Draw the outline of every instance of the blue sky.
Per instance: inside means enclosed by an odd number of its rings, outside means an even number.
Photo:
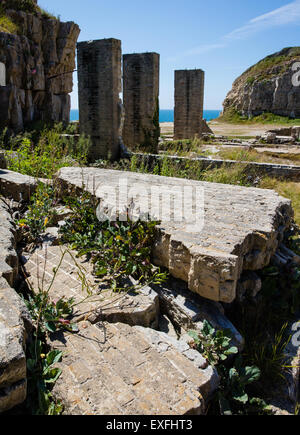
[[[57,15],[64,21],[76,21],[81,29],[79,41],[114,37],[122,40],[123,54],[137,52],[155,51],[161,54],[160,105],[162,109],[173,109],[174,87],[174,69],[202,68],[206,73],[205,100],[205,109],[221,109],[223,101],[233,82],[243,71],[264,57],[285,47],[300,45],[300,0],[291,1],[277,0],[216,0],[210,1],[192,0],[38,0],[40,6]],[[74,91],[72,95],[72,108],[77,108],[77,77],[74,73]]]

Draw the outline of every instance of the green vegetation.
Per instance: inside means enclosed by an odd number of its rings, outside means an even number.
[[[220,385],[215,397],[209,413],[213,415],[215,414],[228,415],[238,414],[245,415],[270,413],[270,410],[264,400],[260,398],[251,398],[247,391],[248,385],[258,381],[262,374],[257,366],[244,366],[242,357],[238,356],[232,362],[232,357],[238,353],[238,349],[231,345],[232,337],[230,331],[224,330],[216,331],[205,319],[201,333],[190,331],[189,333],[193,340],[190,344],[191,347],[196,349],[208,360],[210,364],[216,368],[220,377]]]
[[[57,203],[57,195],[55,190],[52,186],[41,183],[39,183],[35,192],[32,197],[25,216],[17,221],[18,226],[22,236],[22,240],[23,244],[35,246],[40,242],[40,238],[48,226],[52,224],[52,220],[55,216],[55,212],[54,208]]]
[[[57,268],[53,271],[54,273],[53,278],[49,286],[45,290],[43,278],[39,282],[39,286],[38,290],[32,288],[29,283],[28,291],[24,300],[29,311],[34,324],[34,332],[27,350],[28,390],[27,399],[25,405],[29,414],[40,415],[58,415],[62,413],[63,407],[60,401],[55,400],[51,392],[55,383],[62,373],[60,369],[54,366],[62,359],[63,355],[61,351],[54,349],[50,349],[47,340],[49,333],[53,333],[57,331],[67,331],[73,333],[79,332],[76,324],[71,322],[73,311],[74,299],[66,300],[64,297],[53,303],[50,297],[50,292],[65,255],[64,253]]]
[[[142,283],[159,283],[166,278],[166,274],[162,273],[151,264],[151,251],[154,239],[157,222],[153,221],[148,222],[134,219],[131,215],[131,210],[127,210],[123,213],[116,215],[112,221],[107,216],[97,216],[98,202],[90,194],[84,193],[80,196],[72,196],[66,198],[66,202],[73,212],[61,229],[62,242],[70,244],[71,248],[77,250],[80,256],[87,256],[94,265],[94,272],[103,284],[107,284],[115,291],[124,290],[124,284],[131,277]]]
[[[208,360],[210,364],[215,366],[222,362],[226,361],[230,355],[236,355],[238,351],[237,347],[231,345],[232,338],[230,330],[220,330],[216,331],[209,323],[206,319],[203,323],[203,328],[200,334],[194,331],[190,331],[189,334],[193,339],[191,346],[197,350]]]
[[[19,10],[23,12],[31,13],[36,14],[40,9],[35,3],[33,0],[2,0],[2,4],[5,9],[10,9]]]
[[[9,17],[6,15],[5,10],[1,4],[0,6],[0,32],[2,32],[14,34],[18,34],[19,32],[19,28],[17,24],[13,22],[13,20]]]
[[[44,18],[51,19],[55,19],[59,20],[59,17],[56,17],[52,14],[36,5],[33,0],[2,0],[0,7],[0,32],[2,32],[20,35],[22,34],[21,30],[17,22],[7,15],[6,11],[11,9],[33,14],[36,15],[40,15]]]
[[[50,178],[62,167],[78,165],[76,166],[81,166],[87,164],[87,157],[90,144],[90,138],[81,135],[77,141],[72,137],[63,135],[64,130],[62,124],[59,124],[53,128],[45,128],[40,132],[32,132],[6,139],[5,130],[0,139],[0,146],[4,149],[8,150],[6,154],[8,162],[8,169],[35,177]]]
[[[300,53],[300,47],[294,47],[290,48],[286,48],[279,52],[266,57],[259,62],[255,65],[248,69],[239,79],[245,79],[247,83],[251,84],[255,81],[260,81],[267,80],[273,77],[283,73],[288,69],[290,65],[293,60],[298,61]]]
[[[265,177],[260,182],[259,187],[267,189],[272,189],[279,193],[280,195],[289,199],[292,201],[293,208],[295,212],[295,221],[299,227],[300,225],[300,183],[295,182],[283,181],[278,180],[273,178]]]
[[[231,107],[224,112],[218,119],[218,121],[223,122],[234,124],[270,124],[286,126],[299,125],[300,123],[300,119],[295,119],[281,116],[270,113],[264,113],[258,116],[255,116],[250,118],[239,113],[235,108]]]
[[[262,280],[262,289],[255,300],[250,298],[242,303],[236,301],[227,313],[230,319],[242,334],[246,343],[243,354],[246,364],[258,366],[262,376],[260,383],[253,384],[252,389],[253,394],[260,395],[268,400],[274,391],[284,380],[284,374],[287,369],[285,350],[290,340],[287,330],[288,323],[295,321],[295,317],[300,309],[300,267],[292,264],[283,266],[270,266],[259,273]],[[295,239],[291,238],[287,243],[290,249],[295,242],[299,245],[299,238]]]

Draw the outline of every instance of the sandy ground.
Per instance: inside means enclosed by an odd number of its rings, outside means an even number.
[[[278,128],[278,125],[257,124],[249,125],[232,124],[216,121],[212,121],[208,123],[214,134],[219,135],[229,136],[244,137],[253,137],[260,136],[270,129],[274,128]],[[170,123],[161,123],[161,135],[172,135],[174,127],[173,123],[169,122]]]

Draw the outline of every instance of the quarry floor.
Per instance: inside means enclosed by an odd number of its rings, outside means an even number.
[[[214,134],[219,135],[229,136],[244,137],[254,137],[259,136],[263,134],[267,131],[276,128],[280,127],[284,127],[284,125],[280,126],[277,124],[234,124],[222,122],[215,120],[211,120],[213,121],[208,122],[209,127],[211,128]],[[162,134],[173,134],[174,124],[175,123],[170,122],[166,123],[161,123],[160,125]]]

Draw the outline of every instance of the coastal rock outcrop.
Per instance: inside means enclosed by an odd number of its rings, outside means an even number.
[[[15,131],[21,131],[27,123],[34,121],[45,121],[68,122],[70,110],[70,96],[73,86],[72,73],[75,67],[75,52],[76,44],[80,31],[78,25],[72,22],[61,22],[57,19],[48,15],[37,9],[35,13],[29,13],[18,10],[8,9],[4,12],[18,30],[14,33],[0,31],[0,62],[5,65],[6,73],[6,86],[0,86],[0,126],[9,128]]]
[[[286,48],[265,58],[247,70],[234,82],[232,90],[228,94],[223,104],[225,115],[231,111],[238,112],[240,115],[250,117],[257,116],[267,112],[276,115],[294,118],[300,118],[300,84],[299,80],[300,60],[300,47],[294,47],[290,48]]]

